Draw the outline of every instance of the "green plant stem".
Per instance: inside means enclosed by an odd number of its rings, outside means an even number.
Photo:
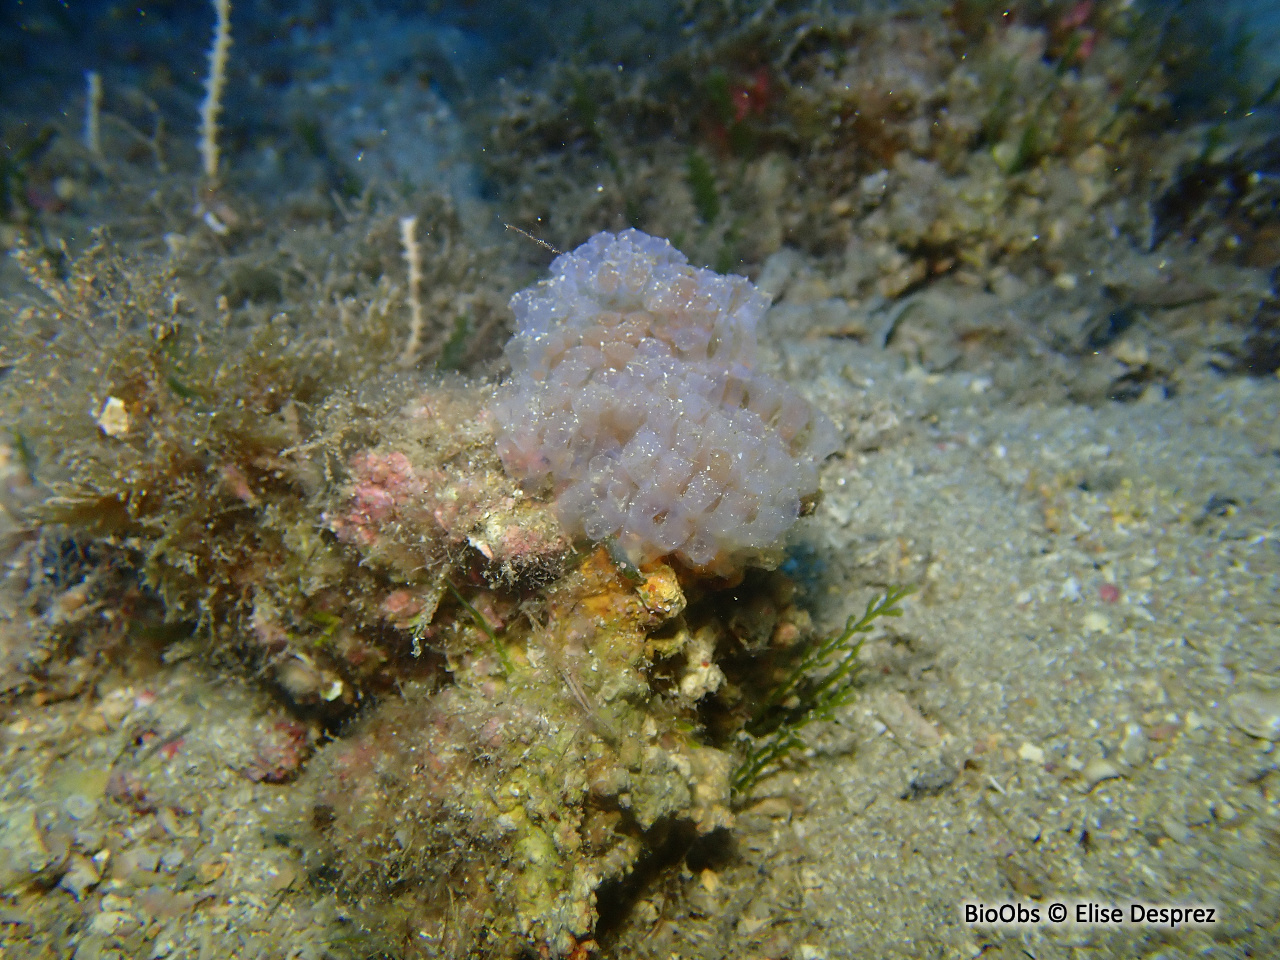
[[[732,780],[733,793],[744,795],[769,771],[802,743],[798,732],[815,721],[831,719],[838,708],[848,703],[855,694],[861,646],[878,618],[902,616],[901,601],[916,590],[913,586],[890,587],[883,595],[870,600],[863,614],[850,616],[843,630],[814,644],[804,651],[785,679],[777,685],[748,721],[744,729],[754,740],[751,751],[735,771]]]

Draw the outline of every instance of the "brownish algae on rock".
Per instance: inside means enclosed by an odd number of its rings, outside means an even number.
[[[563,957],[592,937],[596,920],[595,894],[602,884],[624,878],[659,833],[684,829],[695,835],[731,826],[729,777],[735,761],[731,754],[700,743],[693,701],[659,693],[648,678],[658,654],[648,635],[681,615],[685,601],[670,567],[656,565],[636,585],[621,576],[602,549],[550,589],[536,620],[503,631],[501,660],[482,628],[462,625],[443,641],[454,683],[435,693],[411,688],[361,721],[351,736],[323,750],[306,774],[318,784],[319,805],[312,816],[346,887],[359,900],[398,900],[418,932],[422,955],[518,955],[527,943]],[[662,648],[664,659],[679,658],[680,649]]]
[[[1194,62],[1155,48],[1134,3],[968,3],[857,15],[793,4],[770,21],[712,0],[689,4],[691,32],[650,69],[554,59],[542,74],[509,80],[478,122],[504,217],[567,249],[597,231],[636,227],[671,238],[695,262],[750,273],[778,302],[763,321],[781,368],[841,424],[843,445],[797,566],[817,618],[836,626],[862,594],[907,581],[923,587],[907,621],[870,645],[865,693],[803,748],[814,762],[774,777],[730,808],[737,730],[812,631],[780,574],[712,585],[659,561],[639,568],[566,539],[548,505],[502,472],[476,379],[427,380],[428,367],[496,376],[510,294],[543,272],[542,248],[472,230],[442,198],[371,186],[361,198],[297,194],[266,216],[234,188],[198,195],[223,232],[191,213],[192,178],[122,156],[90,163],[63,117],[22,175],[77,199],[61,212],[21,198],[0,232],[31,282],[6,295],[0,663],[3,696],[0,948],[17,956],[267,955],[583,955],[595,947],[624,956],[821,956],[851,953],[1023,956],[1022,934],[957,928],[953,902],[967,895],[1028,897],[1119,890],[1228,899],[1230,926],[1211,932],[1130,932],[1090,940],[1100,955],[1272,949],[1275,894],[1275,652],[1274,380],[1276,335],[1274,189],[1267,131],[1242,123],[1175,124],[1170,75]],[[397,224],[417,216],[430,330],[416,371],[395,373],[409,305]],[[90,244],[74,239],[99,211],[115,232]],[[1040,930],[1036,950],[1079,950],[1069,936]]]

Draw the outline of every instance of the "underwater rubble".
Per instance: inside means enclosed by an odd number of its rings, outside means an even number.
[[[0,950],[18,956],[191,956],[238,952],[323,957],[822,957],[838,954],[841,897],[805,842],[806,814],[831,829],[830,792],[879,801],[811,773],[868,745],[878,764],[910,763],[892,798],[919,808],[979,789],[1013,835],[1027,834],[995,776],[1000,750],[1082,795],[1127,788],[1178,733],[1153,705],[1124,749],[1070,764],[948,726],[937,639],[967,601],[964,569],[946,568],[944,507],[981,514],[961,493],[925,494],[903,451],[922,443],[940,459],[977,446],[971,421],[1001,403],[1031,410],[1153,405],[1273,377],[1278,367],[1275,84],[1189,91],[1202,51],[1179,21],[1130,2],[912,3],[887,11],[690,1],[660,45],[623,24],[583,22],[579,49],[513,66],[481,91],[438,36],[408,42],[388,13],[332,83],[320,81],[337,48],[318,18],[297,17],[310,83],[249,82],[257,113],[283,87],[288,130],[242,120],[223,134],[219,176],[199,176],[196,149],[162,121],[193,95],[158,73],[109,96],[99,141],[66,112],[40,123],[0,111],[11,149],[0,162],[0,536],[6,563],[0,579]],[[739,397],[699,374],[694,386],[764,425],[732,441],[774,456],[779,522],[761,539],[718,526],[713,546],[663,545],[666,505],[637,507],[656,537],[599,519],[624,473],[611,473],[631,437],[566,429],[595,416],[622,422],[636,397],[608,409],[527,368],[524,313],[547,300],[593,236],[659,245],[679,276],[752,297],[751,345],[730,351]],[[1134,484],[1052,460],[1021,470],[1021,441],[995,439],[985,463],[1051,541],[1100,554],[1155,513],[1204,537],[1266,494],[1212,494],[1202,512],[1128,503]],[[581,342],[561,373],[576,388],[648,337],[593,302]],[[1231,709],[1248,739],[1273,743],[1275,703],[1262,667]],[[993,843],[1002,892],[1035,898],[1049,873],[1007,838]],[[597,475],[566,512],[567,466],[549,469],[533,446],[585,444]],[[1130,598],[1105,579],[1081,635],[1102,642]],[[693,389],[669,376],[650,391],[683,411]],[[768,504],[773,493],[722,464],[728,486]],[[1121,828],[1070,824],[1081,851]],[[664,447],[633,461],[655,475],[675,460]],[[878,806],[866,822],[877,857],[885,850]],[[1105,498],[1118,530],[1100,530],[1092,498]],[[338,112],[350,87],[377,110]],[[1248,441],[1271,456],[1276,440],[1255,424]],[[689,476],[661,476],[661,493],[686,492]],[[1009,617],[1047,600],[1027,588]],[[1188,843],[1177,817],[1157,842]],[[697,425],[669,436],[695,445]]]

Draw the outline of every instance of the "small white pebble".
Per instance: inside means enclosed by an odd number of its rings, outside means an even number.
[[[90,933],[102,936],[109,936],[126,923],[132,920],[131,916],[125,913],[109,911],[101,911],[94,916],[89,925]]]
[[[124,403],[121,399],[113,396],[107,398],[96,420],[97,424],[104,434],[113,438],[125,437],[130,431],[130,419]]]
[[[1145,762],[1148,756],[1147,738],[1141,727],[1137,724],[1130,723],[1126,728],[1126,733],[1119,750],[1119,755],[1122,762],[1129,767],[1136,767]]]
[[[1191,839],[1192,834],[1189,828],[1179,820],[1172,816],[1166,814],[1159,822],[1166,835],[1176,843],[1185,844]]]
[[[66,870],[57,885],[71,894],[77,902],[83,900],[87,891],[98,884],[101,877],[101,873],[96,864],[79,854],[73,854]]]
[[[1024,760],[1037,764],[1043,764],[1045,757],[1043,749],[1028,742],[1024,742],[1019,750],[1019,757]]]
[[[1229,698],[1228,703],[1231,721],[1240,729],[1252,737],[1274,742],[1280,739],[1280,691],[1247,690],[1235,694]]]
[[[1122,771],[1112,762],[1104,758],[1100,758],[1089,762],[1085,767],[1082,774],[1086,792],[1092,791],[1098,784],[1106,780],[1122,777]]]
[[[702,886],[709,894],[715,894],[719,888],[720,884],[718,875],[712,869],[705,869],[701,871],[699,879]]]
[[[103,910],[111,912],[115,912],[126,913],[132,909],[133,905],[132,901],[128,898],[111,893],[106,893],[102,898],[101,905]]]
[[[1085,631],[1089,633],[1099,633],[1106,634],[1111,632],[1111,624],[1109,619],[1101,613],[1096,611],[1091,611],[1084,616],[1082,620],[1082,626]]]
[[[63,803],[63,807],[68,816],[76,820],[86,820],[96,812],[98,806],[96,802],[89,797],[79,793],[75,793],[66,797]]]

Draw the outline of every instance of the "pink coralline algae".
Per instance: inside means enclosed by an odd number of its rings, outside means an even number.
[[[509,473],[529,485],[552,484],[558,517],[569,533],[615,544],[635,564],[670,555],[692,569],[727,575],[747,564],[775,561],[783,538],[817,488],[817,467],[838,445],[833,424],[789,387],[755,369],[756,327],[769,302],[747,279],[695,268],[669,242],[629,229],[619,234],[600,233],[551,264],[552,277],[512,298],[518,331],[506,350],[513,372],[492,406],[499,453]]]
[[[406,500],[422,494],[426,489],[415,475],[408,459],[402,452],[383,453],[363,452],[356,455],[350,465],[351,474],[357,479],[351,490],[349,503],[343,515],[331,519],[331,527],[340,538],[366,546],[372,545],[377,539],[380,529]]]
[[[522,495],[494,454],[492,433],[482,413],[480,397],[441,390],[426,393],[403,410],[400,418],[387,425],[387,436],[381,445],[358,452],[348,461],[348,479],[342,499],[326,515],[326,523],[339,539],[360,549],[367,557],[391,569],[404,584],[420,584],[423,572],[477,563],[491,581],[544,580],[557,574],[570,546],[548,508]],[[386,618],[396,624],[412,620],[419,613],[400,591],[387,597]]]

